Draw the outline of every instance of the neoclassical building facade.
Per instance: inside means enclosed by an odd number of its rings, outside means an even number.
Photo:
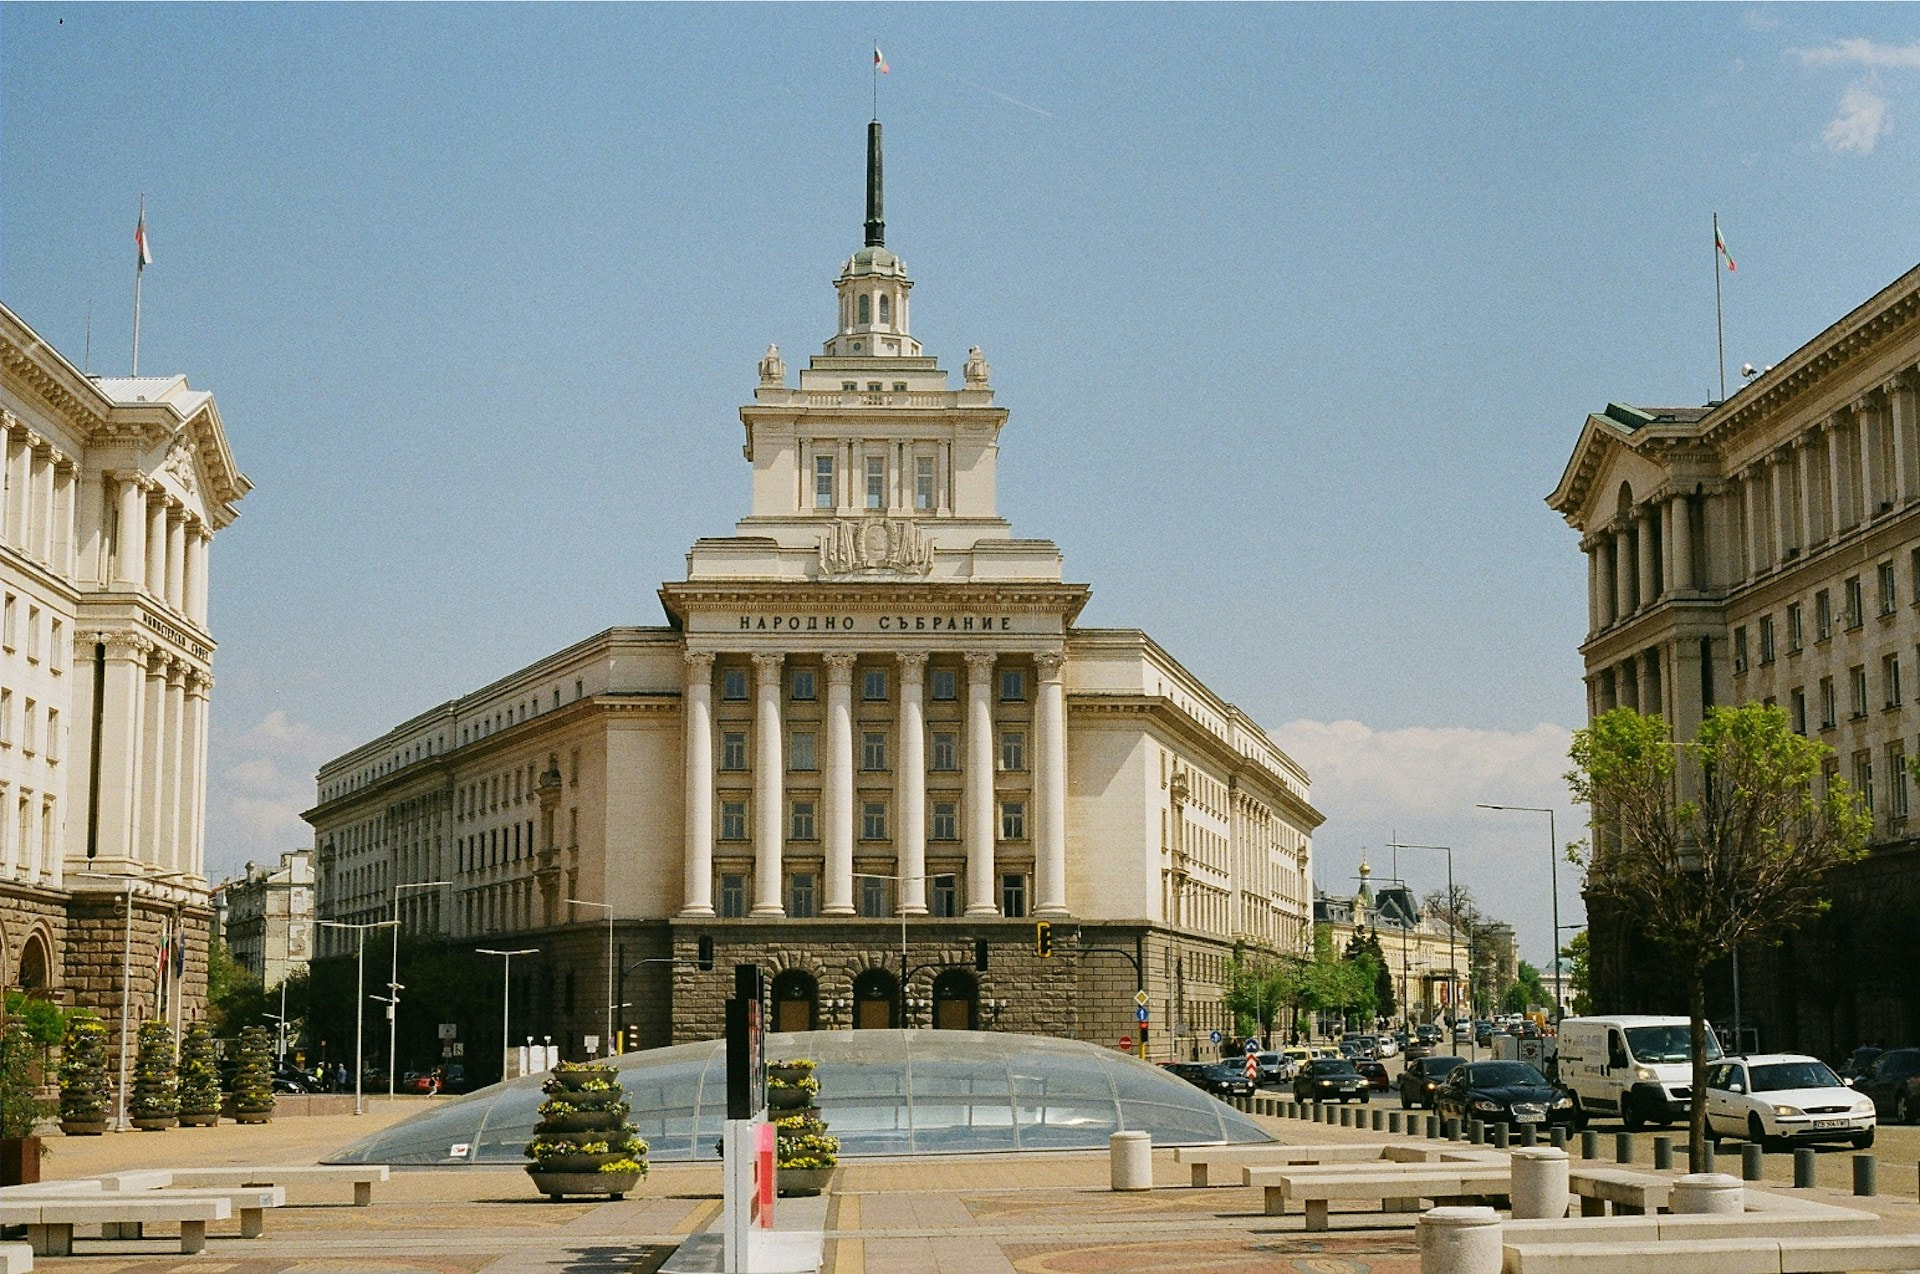
[[[1136,979],[1149,991],[1150,1051],[1160,1057],[1232,1022],[1219,1006],[1220,980],[1236,943],[1299,950],[1310,925],[1312,808],[1307,774],[1254,723],[1140,631],[1077,627],[1089,588],[1065,580],[1055,544],[1017,536],[995,508],[998,438],[1008,419],[977,347],[963,363],[959,387],[910,334],[911,277],[885,243],[873,125],[866,241],[835,278],[835,332],[794,379],[776,347],[761,358],[752,402],[741,409],[751,505],[732,533],[693,544],[685,577],[660,588],[666,627],[612,629],[421,716],[322,767],[313,811],[321,916],[365,924],[398,912],[408,928],[462,946],[539,946],[515,1001],[516,1033],[551,1034],[572,1056],[611,1014],[632,1045],[718,1036],[733,963],[756,960],[773,976],[776,1022],[785,1026],[971,1025],[1137,1043]],[[700,939],[715,942],[718,969],[697,967]],[[1048,922],[1052,954],[1040,954],[1036,921]],[[988,968],[974,968],[976,938],[989,942]]]
[[[1875,818],[1870,859],[1835,875],[1835,911],[1776,951],[1743,953],[1744,1023],[1762,1030],[1760,1046],[1842,1051],[1866,1039],[1909,1039],[1920,1027],[1920,1002],[1910,980],[1887,972],[1878,946],[1920,924],[1920,832],[1911,819],[1909,759],[1919,754],[1920,632],[1920,267],[1915,267],[1729,398],[1699,408],[1610,406],[1589,416],[1551,504],[1579,534],[1588,567],[1589,633],[1582,648],[1591,715],[1622,704],[1665,716],[1681,739],[1691,737],[1713,704],[1758,701],[1780,705],[1797,730],[1834,748],[1830,766],[1863,794]],[[1640,983],[1621,932],[1594,916],[1595,1004],[1604,1010],[1661,992]],[[1730,979],[1715,1020],[1732,1014]]]
[[[0,960],[6,983],[95,1008],[117,1028],[124,988],[135,1020],[203,998],[209,910],[203,853],[207,723],[214,644],[207,620],[211,540],[233,518],[250,485],[235,465],[214,399],[179,376],[116,378],[87,375],[54,350],[12,311],[0,306],[0,428],[5,444],[0,473]],[[154,952],[170,935],[187,957],[162,970]]]

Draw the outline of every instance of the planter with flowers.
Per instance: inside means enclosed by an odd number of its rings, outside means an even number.
[[[174,1041],[168,1022],[155,1020],[143,1023],[139,1031],[130,1111],[133,1127],[143,1131],[167,1130],[176,1126],[179,1112]]]
[[[647,1172],[647,1146],[626,1119],[630,1110],[617,1077],[617,1068],[609,1064],[571,1064],[562,1062],[544,1080],[540,1120],[524,1153],[533,1161],[526,1168],[537,1189],[559,1202],[570,1195],[604,1195],[621,1200]]]
[[[831,1136],[815,1102],[820,1086],[813,1073],[815,1064],[810,1058],[775,1062],[769,1068],[769,1112],[776,1129],[777,1185],[782,1196],[810,1196],[819,1194],[827,1187],[837,1163],[838,1141]]]
[[[188,1027],[181,1043],[178,1076],[179,1122],[182,1127],[210,1127],[218,1124],[221,1095],[213,1040],[204,1022],[197,1022]]]
[[[271,1120],[276,1101],[273,1089],[270,1038],[264,1027],[250,1026],[242,1031],[238,1064],[232,1086],[232,1110],[235,1121],[241,1124],[263,1124]]]

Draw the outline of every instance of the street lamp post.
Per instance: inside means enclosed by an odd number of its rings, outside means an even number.
[[[120,1051],[115,1131],[127,1131],[130,1126],[128,1115],[130,1008],[130,992],[132,972],[131,941],[133,922],[132,900],[135,886],[142,883],[154,884],[190,878],[193,872],[175,872],[136,876],[91,872],[75,872],[68,875],[119,881],[124,885],[123,900],[124,913],[122,987],[120,1018]]]
[[[356,1021],[355,1026],[355,1116],[363,1115],[364,1035],[364,1003],[366,998],[364,976],[364,949],[366,932],[371,929],[397,926],[397,920],[360,923],[324,921],[317,922],[322,927],[357,931],[357,986],[355,1000]]]
[[[399,906],[401,892],[410,889],[435,888],[450,885],[446,880],[395,884],[393,898],[393,935],[387,1013],[389,1023],[388,1094],[390,1100],[394,1097],[397,1078],[397,1008],[401,987],[397,980],[397,956],[400,937]]]
[[[537,948],[508,950],[477,949],[478,954],[503,956],[503,1058],[502,1083],[508,1078],[510,1056],[511,1050],[509,1028],[510,994],[510,970],[512,957],[539,953]]]
[[[1453,1001],[1450,1026],[1457,1025],[1460,991],[1460,981],[1457,964],[1457,947],[1458,919],[1454,881],[1452,847],[1440,845],[1417,845],[1390,841],[1392,849],[1419,849],[1443,851],[1447,854],[1448,875],[1449,975],[1451,997]],[[1469,1046],[1477,1048],[1472,1025],[1472,1007],[1468,1003]]]
[[[910,1029],[907,988],[909,965],[907,927],[907,913],[895,900],[901,924],[901,975],[899,989],[900,1023],[902,1029]],[[875,879],[899,883],[930,880],[934,878],[932,874],[914,875],[890,875],[855,872],[852,876],[856,879]]]
[[[1557,1022],[1564,1013],[1564,1000],[1560,955],[1560,931],[1557,879],[1557,836],[1555,830],[1555,810],[1543,807],[1523,807],[1481,802],[1477,807],[1492,810],[1522,812],[1538,812],[1547,814],[1549,821],[1549,850],[1553,935],[1551,956],[1554,973],[1555,1001],[1553,1019]]]
[[[603,909],[607,912],[607,958],[606,1033],[603,1042],[610,1055],[612,1050],[614,1007],[614,912],[612,904],[569,898],[565,901],[571,905],[581,905]]]

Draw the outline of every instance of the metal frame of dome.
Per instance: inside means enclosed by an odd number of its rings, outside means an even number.
[[[1271,1136],[1243,1114],[1160,1067],[1085,1042],[999,1032],[864,1030],[769,1034],[769,1058],[813,1058],[821,1088],[818,1103],[845,1157],[1104,1148],[1114,1131],[1146,1131],[1158,1146],[1271,1141]],[[343,1148],[327,1162],[428,1166],[519,1164],[536,1121],[543,1076],[534,1074],[448,1101]],[[634,1123],[657,1163],[716,1159],[725,1111],[725,1045],[715,1040],[624,1055],[617,1059]]]

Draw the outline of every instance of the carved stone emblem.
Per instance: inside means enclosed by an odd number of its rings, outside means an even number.
[[[912,522],[900,518],[837,519],[821,536],[819,543],[820,572],[823,577],[894,575],[923,577],[931,573],[933,557],[932,544]]]
[[[165,471],[176,479],[187,493],[193,494],[197,487],[194,463],[189,447],[183,443],[174,447],[167,456],[162,466]]]

